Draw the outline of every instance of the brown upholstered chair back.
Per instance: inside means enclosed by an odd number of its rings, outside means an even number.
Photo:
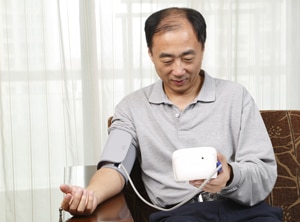
[[[278,167],[278,177],[274,189],[266,200],[270,205],[282,207],[284,213],[283,218],[283,222],[293,222],[300,221],[300,200],[299,196],[300,188],[300,119],[300,111],[288,111],[284,110],[278,111],[273,111],[261,111],[266,127],[272,142]]]

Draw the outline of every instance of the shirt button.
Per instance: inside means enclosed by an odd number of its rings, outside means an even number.
[[[177,118],[181,115],[178,113],[175,114],[176,118]]]

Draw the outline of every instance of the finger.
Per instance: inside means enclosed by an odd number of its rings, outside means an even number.
[[[69,206],[70,212],[75,212],[76,214],[77,210],[77,209],[80,203],[83,192],[83,191],[84,190],[80,189],[78,190],[73,194],[73,198]]]
[[[60,184],[60,189],[63,193],[67,194],[68,193],[72,193],[72,189],[73,191],[72,186],[70,186],[66,184],[62,184],[61,186]]]
[[[81,214],[85,212],[86,211],[87,201],[88,200],[87,191],[85,190],[83,190],[80,201],[77,208],[77,212]]]
[[[219,188],[218,187],[212,186],[208,184],[207,184],[200,190],[211,193],[215,193],[219,191]]]
[[[226,160],[225,156],[220,153],[218,153],[217,156],[218,161],[221,162],[222,165],[227,164],[227,158]]]
[[[191,185],[197,188],[198,188],[202,185],[200,183],[196,182],[190,182]]]
[[[95,197],[93,191],[89,191],[87,195],[88,195],[87,205],[86,207],[87,213],[88,213],[92,212],[94,207]]]
[[[219,153],[218,152],[218,157],[219,163],[220,161],[222,165],[222,169],[221,174],[224,170],[227,171],[228,171],[229,165],[228,167],[228,162],[225,156]]]
[[[189,183],[193,186],[197,187],[198,188],[202,185],[204,181],[202,180],[192,180],[194,181],[189,181]]]
[[[83,213],[86,211],[87,211],[87,204],[89,196],[88,195],[88,191],[84,190],[82,194],[81,199],[77,208],[78,213],[82,214]]]
[[[72,201],[72,195],[70,194],[66,194],[66,195],[63,199],[62,203],[61,204],[61,208],[66,211],[70,210],[69,209],[69,207]]]
[[[205,190],[203,191],[214,193],[219,192],[223,189],[225,185],[224,180],[221,175],[219,176],[217,177],[219,178],[213,179],[206,184],[202,190]]]

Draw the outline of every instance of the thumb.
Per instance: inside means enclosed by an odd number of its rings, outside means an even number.
[[[222,164],[221,169],[218,171],[221,172],[225,169],[228,168],[228,162],[225,156],[220,153],[218,153],[217,156],[218,162]]]
[[[62,184],[61,186],[60,184],[60,189],[63,193],[68,194],[68,193],[72,193],[73,188],[72,187],[72,186],[66,184]]]
[[[218,161],[221,162],[222,166],[223,165],[227,164],[227,160],[224,155],[223,155],[220,153],[218,153],[217,156]]]

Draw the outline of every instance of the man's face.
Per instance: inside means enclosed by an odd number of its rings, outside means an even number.
[[[199,89],[200,79],[199,75],[201,68],[204,52],[204,48],[197,38],[190,23],[185,19],[181,18],[180,27],[172,30],[157,33],[153,36],[152,43],[153,41],[152,50],[149,50],[149,54],[154,64],[156,71],[164,84],[164,89],[167,95],[178,95],[187,94],[196,90]]]

